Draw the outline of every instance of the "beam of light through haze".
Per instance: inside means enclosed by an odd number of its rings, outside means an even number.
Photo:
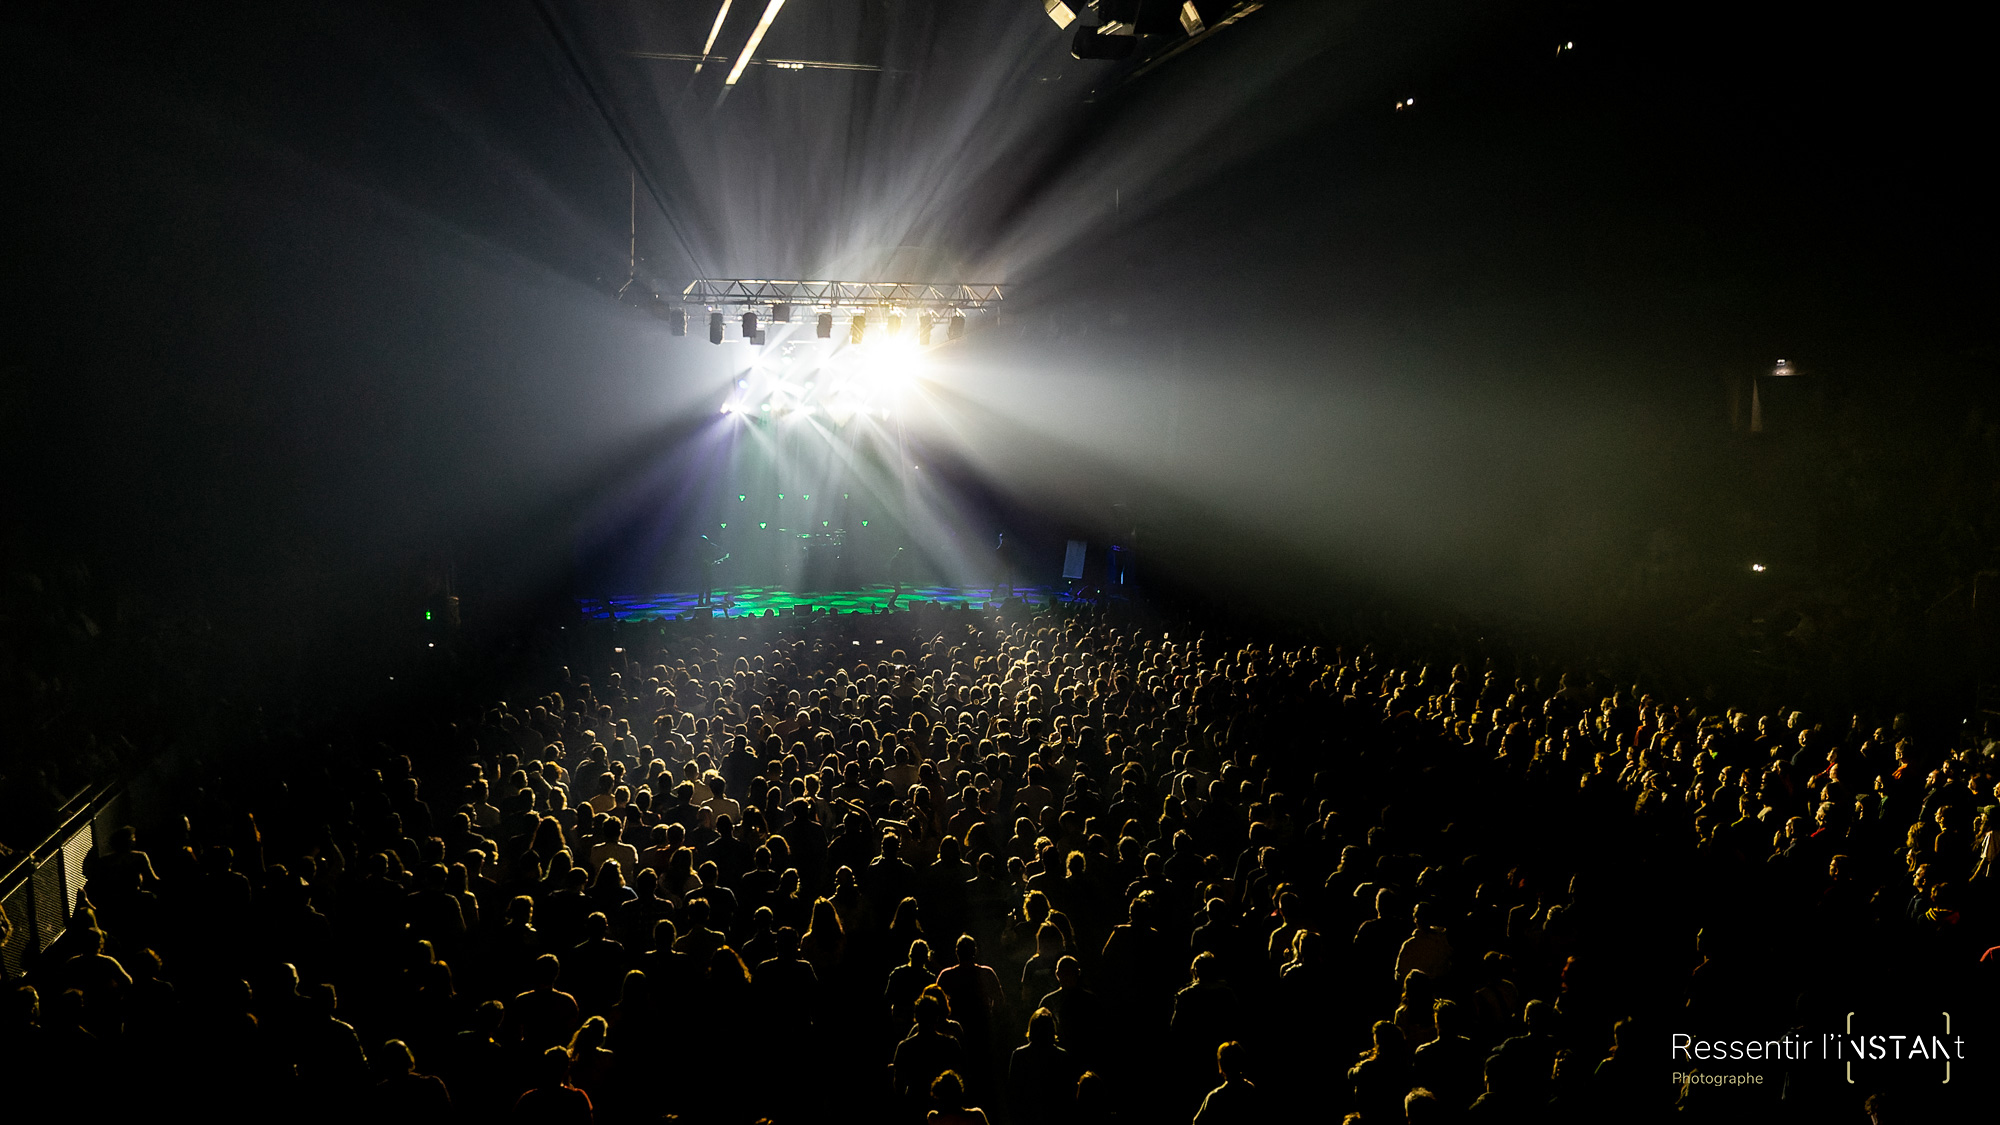
[[[747,66],[778,13],[786,0],[770,0],[766,9],[725,81],[725,86],[734,86]]]

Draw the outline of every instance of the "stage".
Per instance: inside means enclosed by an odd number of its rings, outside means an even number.
[[[874,613],[886,610],[893,595],[899,610],[918,602],[964,607],[983,607],[993,602],[993,587],[935,586],[894,587],[886,584],[834,591],[796,591],[780,587],[742,586],[717,589],[710,605],[699,605],[697,592],[577,599],[584,616],[597,619],[637,620],[678,617],[712,610],[734,617],[760,616],[769,609],[782,614],[801,606],[838,613]],[[1085,596],[1072,597],[1068,590],[1047,586],[1016,586],[1011,594],[1037,606],[1086,602]]]

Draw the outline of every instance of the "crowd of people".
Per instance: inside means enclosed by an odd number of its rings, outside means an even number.
[[[1861,948],[1948,987],[1991,987],[1997,771],[1980,749],[1924,744],[1901,723],[1716,712],[1571,679],[1517,680],[1495,661],[1424,665],[1385,651],[1034,609],[1016,602],[998,609],[631,623],[534,694],[436,718],[388,720],[340,743],[244,764],[188,795],[184,815],[122,831],[95,857],[69,929],[4,986],[0,1049],[23,1073],[135,1107],[186,1099],[218,1114],[574,1122],[1177,1122],[1598,1120],[1610,1110],[1641,1119],[1699,1105],[1702,1086],[1668,1081],[1667,1034],[1735,1020],[1805,1022],[1841,979],[1832,961]],[[1864,1093],[1790,1068],[1757,1096],[1818,1121]],[[1790,942],[1789,968],[1765,953],[1767,942]]]

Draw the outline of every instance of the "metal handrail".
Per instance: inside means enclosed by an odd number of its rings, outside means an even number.
[[[0,860],[0,898],[4,898],[14,888],[31,876],[36,867],[56,854],[88,823],[123,791],[123,781],[112,779],[80,793],[66,803],[62,821],[37,845]]]

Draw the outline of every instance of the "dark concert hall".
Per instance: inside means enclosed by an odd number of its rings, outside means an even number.
[[[10,1106],[63,1120],[522,1125],[1649,1125],[1896,1125],[2000,1117],[2000,214],[1975,152],[2000,108],[1976,11],[1933,1],[1863,13],[1792,3],[1638,6],[1558,0],[544,0],[138,5],[28,1],[7,11],[8,346],[0,402],[8,498],[0,542],[0,1065]]]

